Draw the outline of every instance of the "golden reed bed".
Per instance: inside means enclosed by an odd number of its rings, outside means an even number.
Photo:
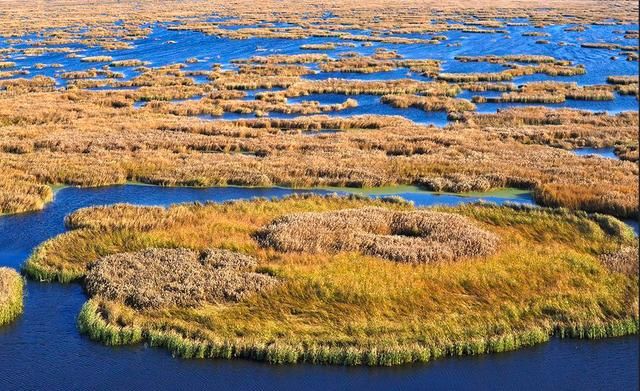
[[[52,198],[51,184],[94,186],[136,181],[160,185],[341,186],[379,186],[414,183],[438,191],[484,190],[508,185],[533,190],[537,201],[545,205],[604,212],[627,218],[638,214],[638,166],[638,121],[636,112],[615,115],[537,108],[506,110],[494,115],[475,114],[472,101],[457,97],[463,91],[502,91],[500,98],[473,97],[474,101],[559,103],[568,100],[609,100],[617,93],[637,95],[638,83],[634,75],[611,75],[607,85],[585,87],[559,82],[531,83],[520,87],[509,81],[515,76],[539,73],[563,77],[585,73],[583,66],[552,57],[529,55],[459,57],[458,61],[495,63],[506,68],[499,72],[441,73],[441,62],[430,59],[404,59],[392,50],[378,50],[369,57],[348,53],[334,59],[322,53],[254,57],[234,60],[239,69],[229,70],[216,63],[208,70],[188,71],[182,63],[157,68],[136,58],[114,61],[108,50],[129,47],[132,41],[148,35],[152,29],[142,24],[151,21],[177,22],[169,28],[199,31],[227,38],[271,37],[302,38],[310,36],[348,39],[350,44],[367,45],[377,42],[394,42],[400,45],[446,45],[445,31],[485,34],[499,33],[510,24],[503,17],[529,18],[530,36],[538,26],[580,22],[574,30],[580,33],[582,24],[638,23],[635,2],[560,1],[504,2],[470,5],[466,2],[403,1],[329,2],[265,2],[258,11],[246,2],[186,1],[140,1],[134,6],[127,2],[108,1],[90,5],[79,1],[7,2],[0,3],[1,34],[12,43],[30,43],[20,35],[38,32],[43,40],[25,49],[1,49],[0,58],[18,53],[26,56],[55,51],[73,57],[81,56],[69,43],[101,47],[105,54],[81,58],[87,69],[58,72],[68,83],[67,88],[58,88],[54,79],[41,76],[31,77],[11,61],[1,61],[3,77],[0,81],[0,166],[0,213],[10,213],[40,209]],[[446,112],[451,124],[442,129],[417,125],[398,117],[341,118],[311,117],[283,120],[204,121],[195,116],[219,117],[231,112],[262,117],[274,113],[307,115],[337,113],[357,107],[359,94],[381,96],[380,104]],[[314,66],[327,71],[367,73],[380,70],[403,69],[433,78],[432,82],[411,80],[359,81],[341,79],[303,80]],[[578,157],[565,150],[580,147],[611,147],[623,161]],[[332,105],[317,102],[289,103],[290,99],[318,93],[357,95]],[[432,37],[424,43],[401,37],[401,33],[428,33]],[[123,66],[135,66],[141,74],[123,81]],[[277,87],[284,90],[257,93],[255,99],[246,99],[248,90]],[[367,28],[372,34],[363,37],[348,31]],[[285,20],[298,26],[285,29],[274,25]],[[58,68],[60,64],[39,64],[36,68]],[[86,90],[95,87],[112,87],[114,91]],[[620,30],[617,34],[631,36],[638,32]],[[207,82],[197,84],[193,77],[205,77]],[[140,101],[148,102],[143,108],[133,108]]]
[[[146,343],[167,348],[178,356],[205,358],[247,358],[276,363],[306,363],[352,365],[395,365],[433,360],[443,356],[480,354],[506,351],[547,341],[551,336],[597,338],[637,333],[638,315],[637,242],[630,228],[612,217],[558,209],[480,204],[443,208],[420,208],[395,200],[372,200],[365,197],[295,196],[276,201],[260,200],[230,202],[222,204],[181,204],[167,208],[118,205],[82,209],[69,216],[67,223],[71,230],[40,245],[24,268],[31,278],[64,282],[83,280],[90,296],[77,321],[81,332],[108,345]],[[412,256],[426,254],[431,250],[440,256],[423,262],[412,262]],[[414,241],[412,246],[393,247],[396,241]],[[449,247],[452,258],[441,257]]]

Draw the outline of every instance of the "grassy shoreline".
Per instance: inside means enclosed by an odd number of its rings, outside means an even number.
[[[83,307],[78,318],[79,331],[109,346],[145,342],[168,349],[180,357],[246,358],[276,363],[306,363],[353,365],[393,365],[428,361],[444,356],[480,354],[507,351],[544,342],[551,337],[602,338],[638,333],[638,278],[609,270],[598,257],[638,243],[630,229],[612,217],[563,209],[475,204],[454,207],[418,208],[462,215],[474,224],[501,237],[497,254],[434,264],[404,264],[355,252],[322,253],[283,252],[261,247],[252,239],[255,232],[275,218],[292,213],[323,212],[372,206],[399,211],[417,210],[410,204],[352,196],[347,197],[325,196],[292,196],[277,200],[236,201],[219,204],[181,204],[167,208],[121,205],[80,209],[66,220],[72,230],[44,243],[28,261],[24,269],[28,276],[63,282],[82,281],[89,262],[107,255],[141,250],[149,247],[202,249],[221,248],[256,257],[260,271],[276,276],[283,283],[269,291],[255,294],[235,303],[213,303],[193,308],[172,307],[136,310],[120,302],[93,297]]]
[[[23,302],[24,288],[24,283],[23,279],[15,270],[8,268],[0,267],[0,326],[6,325],[12,322],[23,313],[24,306]]]
[[[153,347],[168,349],[173,355],[187,359],[247,359],[266,362],[270,364],[296,364],[300,363],[334,365],[394,366],[415,363],[424,363],[447,357],[502,353],[528,347],[547,342],[552,338],[598,339],[638,334],[640,320],[635,317],[598,324],[585,324],[539,328],[488,338],[476,338],[440,346],[434,346],[415,344],[360,347],[354,346],[290,345],[281,342],[268,344],[242,340],[230,341],[206,341],[186,337],[177,332],[141,327],[119,327],[109,323],[100,315],[100,302],[90,300],[83,305],[77,320],[78,330],[93,340],[109,346],[115,346],[147,343]]]

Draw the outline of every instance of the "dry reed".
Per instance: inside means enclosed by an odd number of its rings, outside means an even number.
[[[24,284],[23,279],[15,270],[4,267],[0,267],[0,327],[15,320],[23,311],[23,296]]]
[[[417,263],[429,263],[458,260],[462,258],[486,256],[496,251],[498,238],[493,234],[473,226],[467,219],[451,214],[425,211],[415,212],[391,212],[384,209],[367,208],[342,210],[338,212],[297,214],[281,217],[260,230],[255,236],[262,246],[271,247],[284,252],[294,251],[323,252],[358,251],[367,255],[377,256],[398,262]]]
[[[186,307],[201,306],[206,303],[238,301],[250,294],[264,291],[275,285],[278,280],[267,275],[249,271],[256,266],[256,260],[251,257],[227,250],[211,249],[200,252],[187,249],[148,249],[140,252],[109,255],[99,259],[88,267],[85,286],[89,294],[109,300],[117,300],[137,310],[164,307]]]

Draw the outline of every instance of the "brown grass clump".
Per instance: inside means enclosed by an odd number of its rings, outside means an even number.
[[[374,55],[370,56],[364,56],[357,53],[344,53],[339,60],[331,60],[320,63],[320,69],[325,72],[341,72],[364,73],[387,72],[399,68],[407,68],[409,71],[419,73],[426,76],[435,77],[440,71],[440,61],[429,59],[418,59],[404,60],[394,51],[378,49]]]
[[[30,72],[28,70],[20,69],[18,70],[4,71],[0,71],[0,79],[12,78],[16,76],[23,75],[28,75]]]
[[[363,94],[383,95],[392,94],[412,94],[421,93],[428,95],[455,96],[462,90],[456,85],[440,82],[423,82],[410,79],[403,79],[384,81],[370,81],[350,80],[331,78],[330,79],[313,81],[301,81],[291,85],[285,92],[287,97],[293,97],[302,96],[310,94],[325,94],[329,93],[354,95]]]
[[[3,80],[0,81],[0,91],[6,92],[8,96],[17,95],[34,92],[53,91],[55,86],[55,80],[49,77],[39,75],[29,79],[23,79],[23,78]]]
[[[336,48],[336,45],[333,43],[322,43],[320,44],[304,44],[300,46],[300,49],[305,50],[332,50]]]
[[[110,300],[117,300],[135,309],[141,309],[167,307],[195,307],[207,303],[238,301],[249,294],[263,291],[275,285],[277,280],[270,276],[249,271],[256,266],[255,258],[227,250],[211,249],[200,251],[179,248],[177,249],[148,249],[143,251],[110,255],[99,259],[89,267],[84,285],[91,296],[98,296]]]
[[[568,62],[555,59],[554,57],[541,55],[529,55],[524,54],[520,55],[511,55],[497,56],[493,55],[481,56],[456,56],[455,59],[462,62],[485,62],[501,64],[514,62],[529,63],[555,63],[565,65],[569,65]]]
[[[106,69],[96,69],[95,68],[82,71],[63,72],[60,77],[64,79],[69,79],[73,80],[78,79],[85,79],[94,78],[99,76],[103,76],[109,78],[121,78],[124,76],[122,73],[116,72]]]
[[[639,258],[638,245],[634,246],[626,246],[615,252],[602,254],[599,257],[599,259],[605,267],[612,271],[626,274],[632,276],[637,276],[639,271]]]
[[[607,77],[607,83],[614,85],[615,89],[619,94],[626,95],[634,95],[638,98],[640,96],[639,87],[639,78],[636,74],[635,76],[629,75],[623,76],[611,76]]]
[[[597,86],[579,86],[575,83],[562,83],[545,81],[541,82],[530,83],[522,86],[516,91],[504,93],[498,97],[493,97],[473,96],[472,101],[476,103],[482,103],[486,102],[497,103],[513,102],[526,103],[561,103],[568,99],[573,100],[591,100],[595,101],[612,100],[615,98],[612,87],[607,85]]]
[[[623,75],[625,76],[608,76],[607,78],[607,82],[611,84],[622,85],[635,84],[639,84],[640,80],[639,76]]]
[[[364,73],[369,73],[384,72],[392,70],[396,68],[396,62],[389,60],[378,60],[373,58],[357,55],[355,56],[347,56],[335,61],[324,62],[320,65],[320,69],[324,72],[341,72]]]
[[[475,105],[467,100],[447,97],[437,96],[400,95],[385,95],[381,97],[381,102],[389,104],[397,108],[402,108],[413,107],[421,109],[425,111],[444,111],[449,113],[456,112],[473,111],[477,108]]]
[[[620,47],[620,45],[612,43],[583,43],[582,42],[581,47],[587,48],[602,49],[607,49],[612,50],[621,48]]]
[[[257,77],[256,74],[240,74],[230,73],[232,74],[212,75],[208,76],[213,79],[214,79],[213,84],[217,89],[233,89],[244,90],[264,88],[268,89],[277,88],[287,88],[301,79],[297,76],[267,76]]]
[[[396,212],[380,208],[363,208],[320,213],[313,212],[288,215],[275,220],[255,234],[258,241],[263,247],[272,247],[283,252],[325,252],[358,251],[366,255],[376,256],[398,262],[411,263],[429,263],[458,260],[464,258],[485,256],[494,253],[498,244],[498,237],[494,234],[478,228],[471,224],[469,220],[459,215],[424,210],[412,212]]]
[[[509,81],[513,79],[512,75],[508,73],[501,72],[499,73],[442,73],[438,75],[438,79],[449,82],[466,82],[489,81]]]
[[[514,186],[515,187],[527,187],[532,185],[525,180],[517,180],[498,175],[472,176],[461,174],[449,174],[433,178],[429,177],[421,178],[416,181],[421,187],[432,191],[441,192],[445,191],[458,193],[475,192],[485,192],[493,188],[506,187]]]
[[[551,76],[571,76],[585,74],[586,72],[583,66],[571,66],[569,62],[564,61],[546,62],[544,57],[540,59],[514,56],[510,58],[509,56],[502,57],[485,56],[487,57],[463,57],[463,62],[478,62],[482,61],[501,64],[509,68],[501,72],[477,73],[442,73],[437,76],[438,79],[449,82],[461,82],[465,83],[474,82],[484,82],[509,81],[516,77],[535,74],[545,74]],[[540,61],[535,65],[530,65],[522,66],[515,63],[509,63],[506,59],[518,60],[523,59],[527,62],[534,63]]]
[[[500,82],[496,83],[476,82],[460,83],[459,85],[461,89],[466,90],[473,92],[500,91],[498,92],[516,91],[520,88],[513,83],[504,83]]]
[[[77,209],[74,213],[65,217],[65,225],[71,229],[89,228],[98,229],[133,229],[145,231],[162,226],[168,226],[181,220],[178,214],[173,214],[170,219],[167,219],[165,208],[159,207],[148,207],[143,210],[132,205],[124,204],[117,205]],[[100,216],[99,220],[95,216]]]
[[[539,37],[547,37],[551,35],[549,33],[533,31],[529,31],[531,32],[526,32],[522,33],[522,36]]]
[[[24,283],[22,277],[15,270],[4,267],[0,267],[0,326],[4,325],[12,321],[23,312],[23,299]]]
[[[402,58],[402,56],[395,51],[384,48],[378,48],[375,52],[372,57],[379,60],[383,60],[396,59]]]
[[[440,61],[427,59],[425,60],[405,60],[397,61],[398,66],[409,68],[409,71],[418,73],[424,76],[433,77],[437,76],[440,71]]]
[[[357,100],[350,98],[339,104],[322,105],[317,101],[313,101],[303,102],[299,104],[288,104],[281,99],[277,99],[278,95],[273,96],[261,95],[255,100],[223,99],[216,99],[216,92],[209,97],[194,101],[183,102],[179,104],[174,104],[167,102],[152,102],[143,109],[159,113],[163,113],[175,115],[196,115],[200,114],[221,115],[225,112],[230,112],[246,114],[253,113],[257,116],[264,116],[271,112],[279,112],[291,114],[317,114],[334,111],[338,111],[358,106]]]
[[[110,56],[91,56],[89,57],[84,57],[80,59],[83,62],[92,62],[96,63],[103,62],[110,62],[114,59]]]
[[[120,60],[112,61],[109,65],[112,67],[135,67],[144,66],[149,64],[145,62],[140,60],[134,59],[130,59],[128,60]]]
[[[292,119],[278,119],[274,118],[268,119],[245,119],[234,121],[235,125],[257,129],[310,130],[330,129],[335,130],[362,129],[381,129],[387,126],[400,126],[410,124],[407,120],[402,117],[363,116],[349,117],[334,117],[323,115],[314,116],[300,117]]]
[[[300,76],[312,73],[312,71],[308,68],[300,65],[292,64],[242,64],[239,68],[238,73],[242,75],[271,76],[281,76],[285,77],[290,76]]]
[[[268,64],[292,64],[315,63],[327,61],[331,58],[325,54],[299,54],[297,55],[282,55],[260,56],[254,56],[247,60],[233,60],[232,63],[245,63]]]
[[[52,201],[53,195],[51,187],[41,184],[36,183],[34,177],[6,167],[4,167],[4,174],[0,179],[0,214],[21,212],[42,209],[46,202]]]
[[[615,88],[618,93],[624,95],[635,95],[636,97],[640,97],[640,93],[639,84],[627,84],[623,85],[616,85]]]

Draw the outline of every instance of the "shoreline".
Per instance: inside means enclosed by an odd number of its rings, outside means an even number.
[[[108,346],[134,345],[143,343],[168,350],[172,355],[185,359],[244,359],[258,361],[279,365],[302,364],[347,366],[395,366],[430,362],[448,357],[472,356],[494,354],[513,351],[549,342],[551,338],[592,339],[602,339],[637,335],[640,324],[638,317],[596,325],[572,326],[562,326],[556,325],[547,329],[533,329],[514,334],[480,340],[474,339],[440,347],[433,347],[410,344],[405,346],[333,347],[312,346],[308,347],[294,346],[278,343],[267,345],[227,341],[221,342],[200,341],[182,336],[176,333],[143,328],[123,327],[119,328],[109,324],[100,316],[98,306],[92,298],[83,305],[77,320],[78,330],[93,340]]]

